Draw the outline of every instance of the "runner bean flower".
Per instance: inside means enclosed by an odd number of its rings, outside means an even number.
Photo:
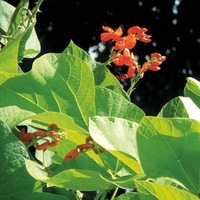
[[[105,42],[109,41],[110,40],[114,43],[110,53],[110,57],[106,63],[107,64],[113,63],[119,70],[120,72],[120,68],[126,66],[128,67],[126,73],[120,73],[119,71],[117,75],[116,73],[116,78],[120,80],[122,80],[129,79],[131,85],[128,91],[127,90],[128,95],[130,95],[134,89],[134,85],[144,76],[144,74],[147,70],[152,71],[158,71],[160,70],[160,66],[166,59],[166,57],[156,52],[151,54],[150,59],[146,61],[141,65],[139,65],[135,58],[134,54],[129,50],[132,50],[136,45],[137,41],[144,42],[142,43],[147,43],[151,42],[151,35],[146,34],[147,30],[149,29],[138,27],[140,26],[133,26],[128,29],[127,34],[128,35],[123,36],[123,32],[121,27],[117,27],[116,31],[111,28],[107,26],[102,26],[102,27],[105,32],[104,32],[100,35],[100,39]]]

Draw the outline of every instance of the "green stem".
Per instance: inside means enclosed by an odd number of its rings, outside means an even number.
[[[39,139],[40,141],[40,138],[37,138],[31,141],[31,142],[26,145],[26,149],[30,149],[28,148],[35,144]]]
[[[105,197],[107,193],[108,192],[104,190],[100,190],[97,194],[95,198],[93,199],[96,200],[101,200],[103,198],[105,198]],[[103,199],[103,200],[104,200],[105,199]]]
[[[95,149],[97,152],[107,172],[108,170],[108,172],[111,171],[110,169],[104,160],[101,154],[103,154],[99,151],[99,147],[97,143],[95,142],[93,142],[95,147]]]
[[[115,197],[119,188],[120,187],[116,187],[114,191],[110,200],[114,200]]]
[[[45,150],[43,150],[42,153],[42,164],[44,168],[46,168],[45,161]]]
[[[130,97],[132,93],[135,89],[135,86],[137,82],[141,79],[141,77],[140,72],[137,76],[136,74],[136,77],[132,78],[131,81],[129,89],[128,88],[127,93],[129,96]]]

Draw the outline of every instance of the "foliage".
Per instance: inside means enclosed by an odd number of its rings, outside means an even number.
[[[34,27],[36,23],[36,15],[43,0],[39,0],[30,12],[29,7],[29,0],[21,0],[16,8],[4,1],[0,0],[0,12],[2,17],[0,23],[0,39],[2,46],[0,53],[0,134],[1,141],[0,172],[0,199],[6,200],[13,199],[56,199],[84,199],[88,191],[95,194],[94,200],[105,199],[108,194],[112,194],[111,199],[121,200],[126,199],[140,200],[153,199],[171,199],[175,196],[179,199],[199,199],[200,190],[199,183],[200,149],[200,106],[199,102],[200,90],[200,82],[189,76],[182,95],[178,96],[165,104],[157,116],[148,116],[128,98],[134,90],[135,85],[144,75],[148,70],[156,71],[160,69],[159,65],[166,59],[158,53],[153,53],[148,61],[141,66],[136,61],[130,50],[135,46],[135,39],[150,43],[150,36],[144,33],[148,30],[133,26],[128,32],[128,36],[122,37],[122,30],[117,28],[117,32],[108,27],[104,27],[103,41],[113,40],[116,46],[111,51],[111,55],[106,63],[99,63],[92,59],[86,52],[71,41],[62,53],[49,53],[36,58],[40,51],[40,45]],[[129,68],[127,73],[117,75],[117,79],[106,67],[113,62],[118,69],[125,66]],[[35,58],[31,70],[25,73],[21,71],[19,65],[24,58]],[[126,92],[123,88],[121,82],[125,79],[129,79],[132,87]],[[118,196],[117,189],[122,189],[126,192]],[[132,41],[132,46],[127,46],[128,42]]]

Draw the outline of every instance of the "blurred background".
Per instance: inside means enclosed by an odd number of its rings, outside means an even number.
[[[138,43],[133,50],[134,54],[139,57],[139,63],[142,64],[145,60],[146,55],[149,55],[154,52],[158,52],[166,56],[166,60],[161,66],[161,70],[157,72],[146,71],[144,78],[136,85],[136,89],[131,96],[132,102],[142,108],[147,115],[157,115],[163,105],[176,96],[183,95],[183,91],[186,81],[186,77],[193,77],[200,81],[200,27],[199,23],[200,15],[200,8],[198,1],[182,0],[125,0],[121,1],[115,0],[44,0],[41,9],[42,12],[37,15],[36,31],[41,43],[42,50],[39,56],[51,52],[62,52],[67,46],[71,39],[77,45],[92,55],[98,61],[104,61],[106,56],[108,56],[108,52],[100,41],[100,35],[102,32],[102,25],[106,25],[115,29],[122,25],[125,33],[128,28],[135,25],[149,29],[147,33],[152,35],[152,42],[147,44]],[[30,70],[30,59],[24,62],[24,71]],[[14,0],[6,0],[14,6],[20,1]]]

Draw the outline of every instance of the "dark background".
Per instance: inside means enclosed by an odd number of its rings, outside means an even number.
[[[100,44],[100,39],[99,37],[102,32],[102,25],[110,26],[114,29],[122,25],[125,32],[129,27],[137,25],[148,29],[148,34],[152,35],[152,42],[145,45],[142,43],[138,44],[133,51],[140,59],[142,64],[145,60],[145,55],[149,55],[154,52],[158,52],[167,57],[166,61],[161,66],[161,70],[157,72],[146,71],[144,78],[136,85],[136,89],[131,96],[133,102],[145,111],[146,115],[155,115],[159,112],[163,105],[176,96],[183,95],[183,89],[186,82],[186,77],[192,77],[200,80],[200,27],[199,23],[200,15],[200,8],[198,1],[182,0],[88,0],[44,0],[41,9],[42,13],[38,13],[37,18],[36,30],[42,47],[41,55],[50,52],[62,52],[71,40],[77,45],[86,51],[91,47]],[[105,56],[103,51],[96,60],[101,61]],[[8,0],[7,2],[11,3],[15,6],[20,1]],[[29,70],[28,63],[24,70]]]

